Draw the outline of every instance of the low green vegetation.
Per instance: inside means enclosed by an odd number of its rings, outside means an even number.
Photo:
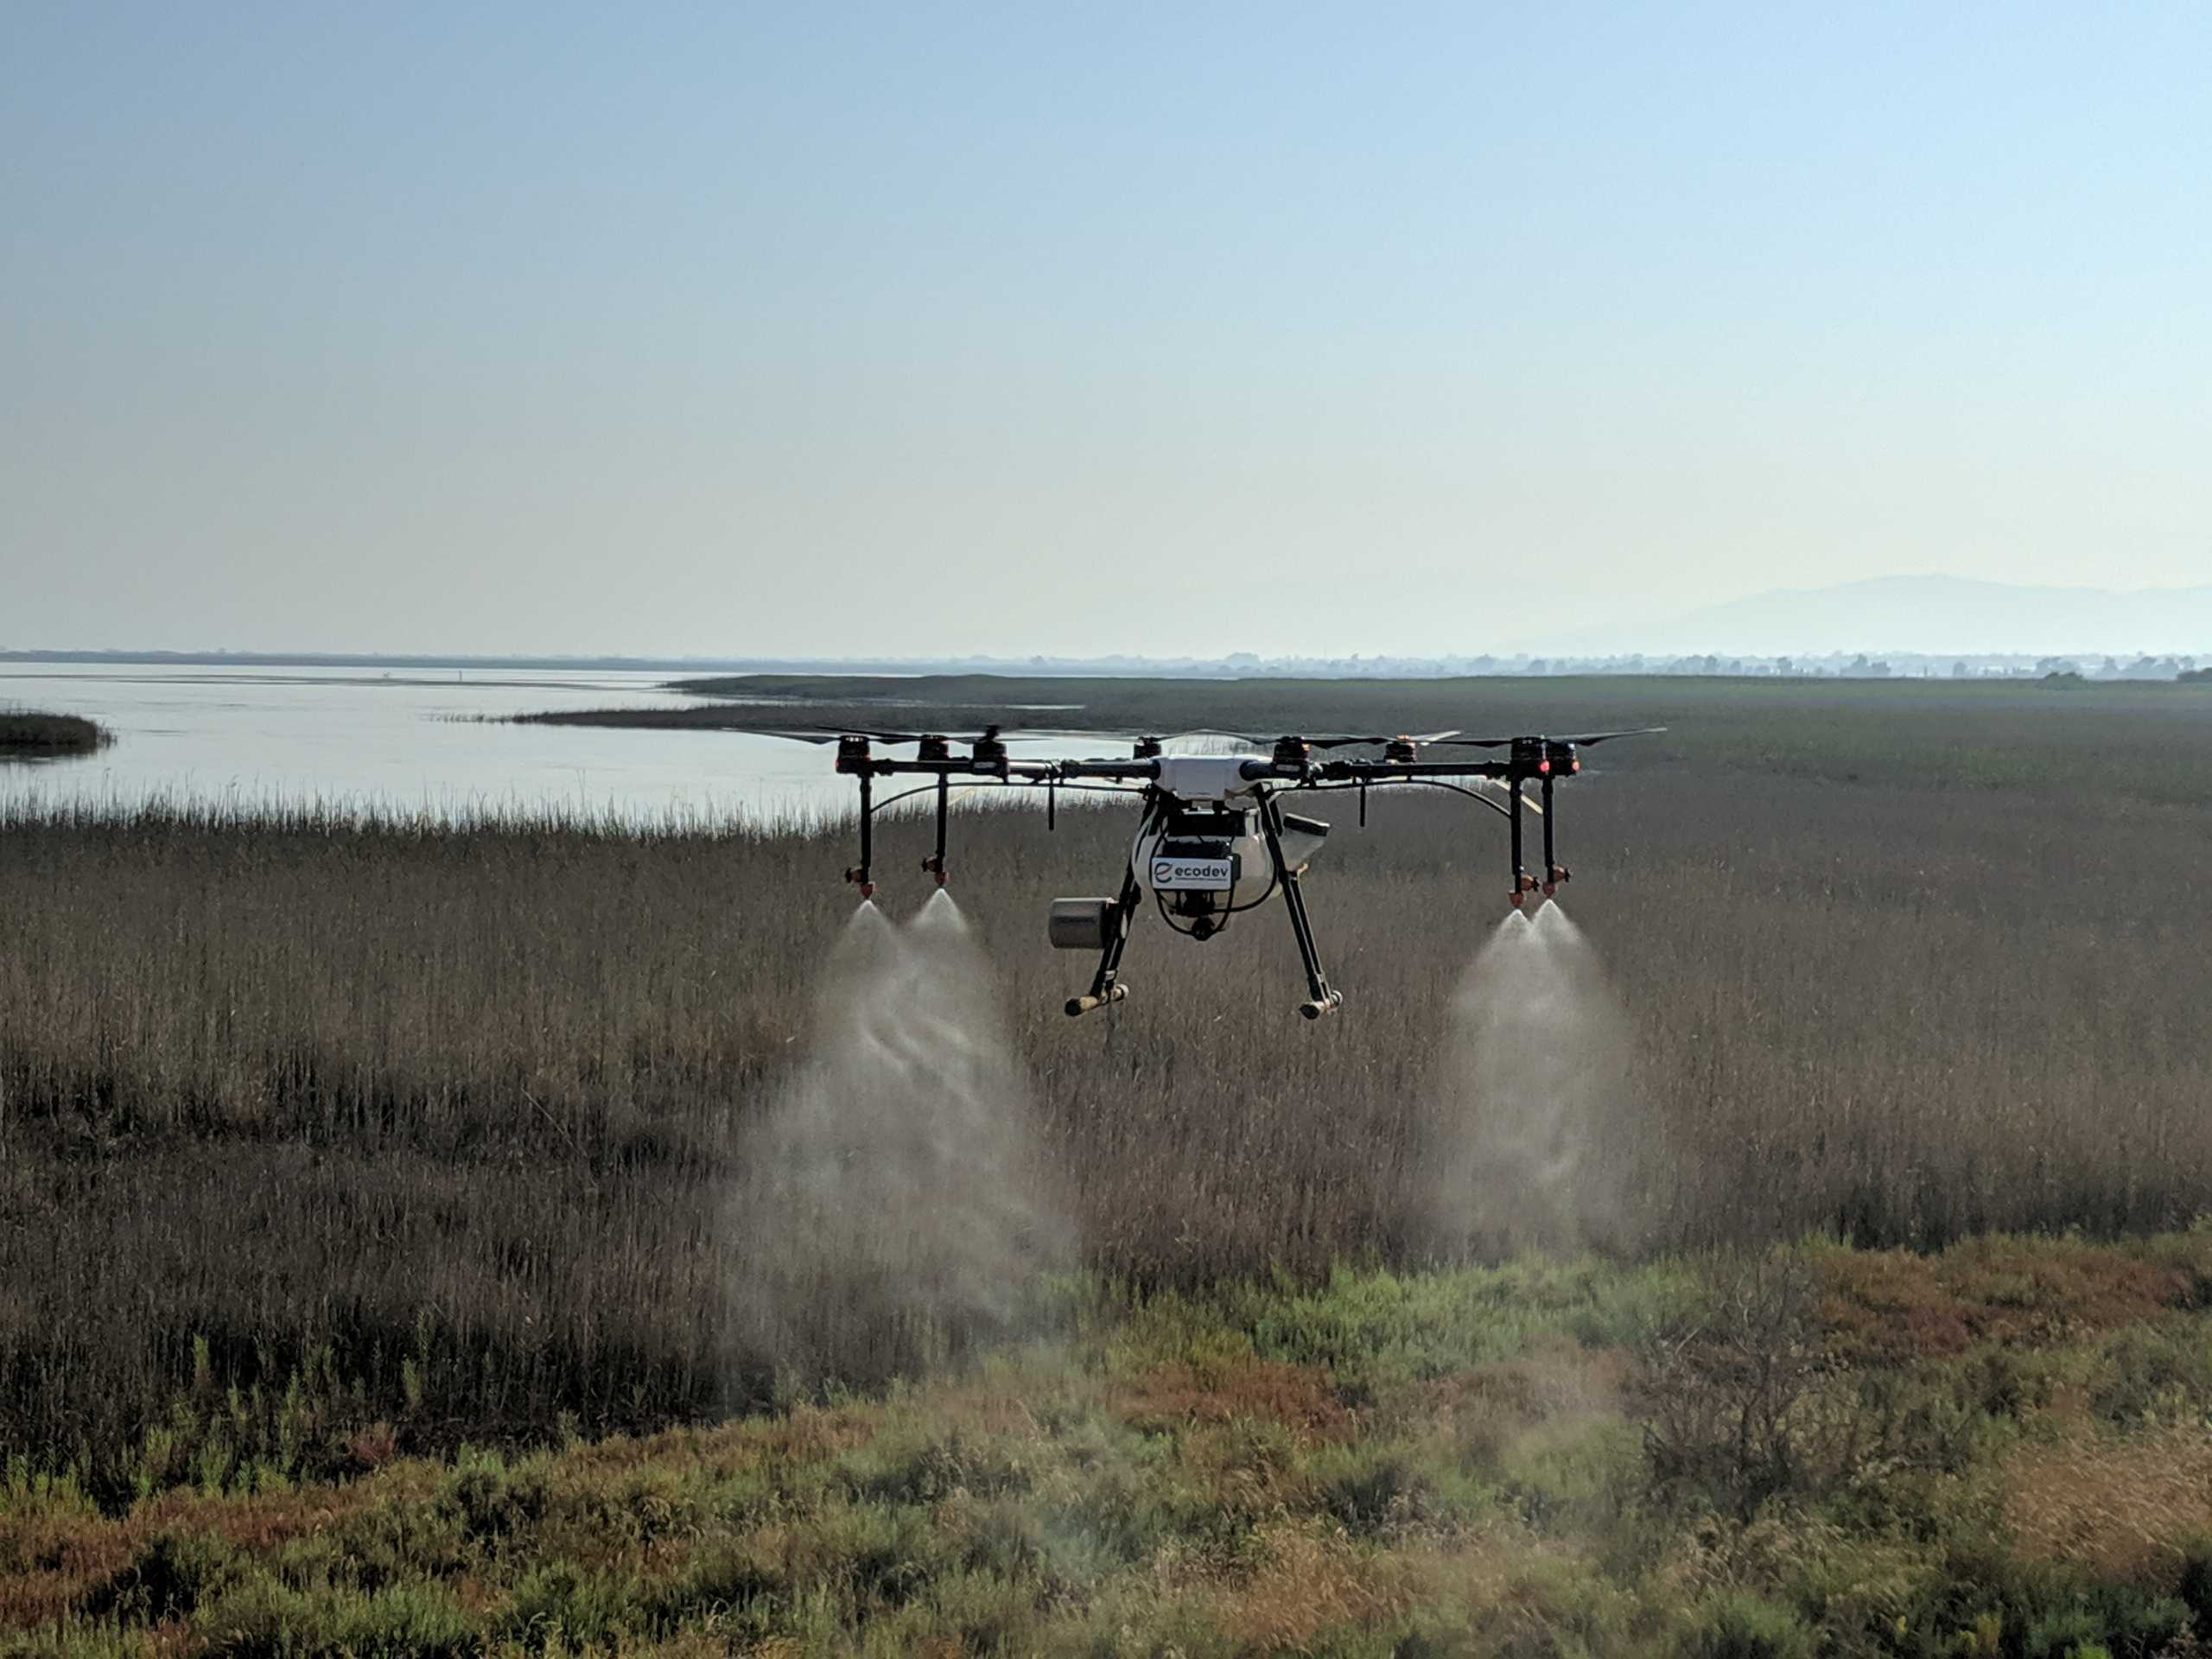
[[[92,753],[111,741],[111,734],[93,721],[80,716],[0,708],[0,759],[39,759]]]
[[[0,1646],[29,1654],[785,1654],[1925,1656],[1927,1659],[2194,1656],[2212,1621],[2212,1236],[2189,1233],[2113,1248],[1992,1237],[1931,1257],[1815,1247],[1629,1266],[1539,1259],[1419,1274],[1340,1269],[1311,1288],[1243,1283],[1144,1298],[1096,1281],[1059,1287],[1058,1334],[881,1398],[803,1401],[706,1428],[431,1459],[395,1455],[404,1423],[356,1431],[347,1478],[307,1476],[274,1445],[226,1439],[242,1406],[211,1371],[172,1405],[168,1461],[130,1499],[100,1503],[76,1475],[12,1467],[0,1492]]]

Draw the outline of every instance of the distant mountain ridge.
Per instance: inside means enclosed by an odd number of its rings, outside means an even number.
[[[1899,575],[1810,588],[1770,590],[1663,619],[1612,625],[1560,641],[1563,648],[1580,653],[1607,652],[1665,657],[1701,652],[1740,656],[1814,655],[1853,652],[1902,654],[2212,655],[2212,585],[2131,590],[2026,585],[1942,575]]]

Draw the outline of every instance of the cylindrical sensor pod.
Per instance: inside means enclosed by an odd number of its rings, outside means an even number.
[[[1114,900],[1103,898],[1062,898],[1052,901],[1048,923],[1050,944],[1056,949],[1102,951],[1113,936],[1119,911]]]

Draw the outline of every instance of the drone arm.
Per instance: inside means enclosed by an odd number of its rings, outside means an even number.
[[[1402,779],[1421,779],[1466,777],[1499,780],[1509,777],[1513,769],[1510,762],[1501,760],[1396,761],[1363,760],[1333,760],[1322,764],[1315,770],[1323,780],[1377,783]]]
[[[1063,761],[1049,770],[1062,781],[1088,778],[1149,782],[1156,782],[1161,774],[1157,760],[1089,760]]]

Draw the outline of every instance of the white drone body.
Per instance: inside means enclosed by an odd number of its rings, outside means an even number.
[[[1158,779],[1134,839],[1122,898],[1056,899],[1049,919],[1052,942],[1061,949],[1101,951],[1125,937],[1135,900],[1149,894],[1169,928],[1202,942],[1218,934],[1236,914],[1255,908],[1295,884],[1323,845],[1330,827],[1321,821],[1284,812],[1268,799],[1265,779],[1252,777],[1254,755],[1160,756]],[[1273,844],[1268,835],[1268,815],[1274,818]]]
[[[1271,895],[1280,879],[1260,824],[1260,788],[1240,771],[1244,761],[1256,757],[1234,756],[1163,756],[1160,760],[1162,810],[1141,822],[1132,848],[1130,868],[1138,884],[1156,896],[1166,896],[1171,914],[1204,915],[1209,907],[1183,894],[1224,893],[1220,915],[1250,907]],[[1315,819],[1285,814],[1280,842],[1287,872],[1302,874],[1328,834],[1328,825]],[[1198,932],[1202,938],[1219,930],[1217,925]]]

